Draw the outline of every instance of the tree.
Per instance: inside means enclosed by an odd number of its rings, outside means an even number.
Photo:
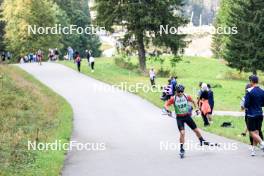
[[[117,25],[119,26],[123,26],[127,31],[125,35],[124,40],[132,42],[129,43],[134,43],[138,53],[139,63],[141,71],[145,73],[146,71],[146,52],[145,47],[150,43],[156,46],[164,46],[171,49],[171,50],[176,57],[180,48],[184,48],[186,44],[183,39],[186,36],[175,34],[168,34],[160,33],[160,26],[164,26],[177,27],[185,25],[187,21],[183,16],[182,9],[183,5],[182,0],[171,0],[167,1],[161,0],[114,0],[110,1],[106,0],[95,0],[96,6],[97,15],[96,20],[97,24],[104,27],[110,31],[114,31],[113,26]]]
[[[88,0],[78,0],[80,1],[72,0],[55,0],[55,1],[59,6],[65,15],[62,17],[65,19],[60,21],[68,21],[62,25],[65,25],[63,26],[76,25],[83,28],[84,28],[88,26],[91,26],[91,20],[89,8],[88,4]],[[87,49],[91,50],[93,55],[95,56],[99,56],[101,55],[101,51],[99,49],[101,44],[99,39],[97,35],[91,34],[77,34],[73,35],[64,35],[62,41],[64,44],[64,48],[65,50],[68,46],[72,46],[76,51],[83,52]]]
[[[1,20],[2,16],[1,14],[2,12],[1,8],[0,11],[0,51],[4,51],[5,50],[4,37],[4,29],[5,25],[4,21]],[[0,8],[3,2],[3,0],[0,0]]]
[[[264,56],[264,2],[259,0],[234,0],[234,4],[231,8],[229,15],[229,17],[227,22],[228,26],[236,26],[238,29],[238,34],[234,35],[229,35],[226,44],[224,51],[224,58],[228,61],[228,65],[241,71],[250,71],[256,74],[258,70],[264,71],[264,62],[263,64]]]
[[[59,43],[61,35],[45,35],[29,33],[28,30],[28,26],[33,25],[44,27],[51,27],[55,25],[57,21],[55,9],[59,8],[55,4],[48,0],[41,0],[43,1],[35,0],[5,0],[3,6],[3,18],[6,22],[5,33],[5,38],[7,45],[7,49],[13,53],[16,58],[21,55],[25,55],[31,52],[35,52],[39,49],[46,51],[50,48],[60,48],[63,46]]]
[[[220,8],[217,14],[214,24],[214,26],[216,29],[220,27],[224,28],[229,26],[227,24],[230,12],[231,7],[234,5],[234,0],[222,0],[220,4]],[[228,39],[228,35],[218,34],[217,33],[213,35],[213,37],[212,50],[214,54],[214,57],[219,58],[223,58],[224,50],[226,44]]]

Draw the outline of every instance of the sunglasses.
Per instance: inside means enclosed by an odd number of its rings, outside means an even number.
[[[177,91],[177,93],[183,93],[183,91]]]

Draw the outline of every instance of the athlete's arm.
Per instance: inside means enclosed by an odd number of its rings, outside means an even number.
[[[164,108],[168,111],[169,111],[169,107],[173,104],[174,104],[174,97],[172,97],[165,103]]]
[[[189,102],[191,102],[194,106],[195,110],[197,107],[195,101],[190,97],[192,96],[189,96],[187,97]]]

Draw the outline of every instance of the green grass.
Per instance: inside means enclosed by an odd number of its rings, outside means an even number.
[[[224,116],[214,116],[213,124],[209,127],[203,127],[203,122],[202,118],[195,118],[195,120],[198,126],[205,131],[212,133],[232,139],[245,143],[249,144],[249,138],[247,133],[247,137],[243,137],[242,138],[241,133],[245,131],[245,122],[244,118]],[[232,123],[232,127],[228,128],[225,128],[221,127],[221,126],[223,122],[230,122]]]
[[[28,141],[34,141],[38,138],[38,142],[48,143],[56,140],[60,140],[65,143],[69,141],[72,129],[72,121],[73,113],[71,107],[65,100],[43,85],[31,76],[15,66],[7,66],[0,66],[0,74],[3,75],[3,87],[0,81],[0,122],[0,132],[1,136],[0,141],[0,175],[9,176],[24,175],[22,176],[39,175],[55,176],[59,175],[63,165],[66,151],[55,151],[47,150],[49,151],[28,150]]]
[[[236,72],[228,67],[222,62],[218,60],[212,59],[201,58],[193,57],[188,57],[176,65],[176,75],[179,77],[178,82],[185,85],[187,93],[195,98],[198,90],[198,83],[201,81],[208,83],[212,85],[217,85],[219,86],[213,89],[215,97],[215,110],[227,110],[240,111],[240,101],[244,93],[244,89],[246,82],[245,80],[233,80],[227,79],[230,73],[235,74]],[[113,60],[108,58],[98,58],[96,61],[96,69],[93,74],[88,67],[85,59],[82,63],[82,69],[81,69],[83,73],[102,81],[106,82],[110,84],[118,85],[122,82],[127,82],[128,85],[134,85],[138,83],[142,83],[146,86],[150,86],[149,79],[147,76],[143,76],[139,73],[122,68],[115,65]],[[150,101],[159,107],[163,106],[163,102],[159,98],[161,94],[158,90],[155,92],[150,92],[146,93],[141,90],[136,93],[142,97]],[[156,81],[157,85],[163,86],[167,84],[168,78],[162,78],[158,77]],[[61,63],[70,67],[76,70],[76,67],[72,62],[64,61]],[[159,66],[159,63],[152,63],[148,62],[148,68],[154,66],[157,70]],[[164,64],[164,68],[169,67],[168,61]],[[135,59],[132,61],[136,63]]]
[[[246,83],[246,79],[248,75],[244,73],[240,75],[234,70],[227,67],[223,61],[219,60],[196,57],[185,57],[176,67],[176,73],[179,78],[178,81],[186,86],[186,92],[196,98],[196,93],[198,90],[198,82],[203,81],[215,85],[220,85],[220,87],[214,88],[216,110],[225,110],[240,111],[240,101],[244,93],[244,88]],[[115,65],[113,59],[105,58],[98,58],[96,61],[96,68],[94,73],[88,68],[87,61],[83,59],[81,70],[81,72],[94,78],[113,85],[120,85],[121,82],[127,82],[128,85],[133,85],[137,83],[142,83],[147,86],[149,86],[149,79],[147,76],[143,76],[135,71],[128,70]],[[207,128],[202,128],[206,131],[210,132],[233,139],[246,143],[248,143],[248,138],[240,137],[240,134],[244,131],[245,127],[244,118],[238,118],[223,116],[225,117],[214,117],[214,124]],[[142,91],[134,93],[142,97],[159,107],[163,107],[163,102],[159,99],[161,92],[150,92],[146,93]],[[148,61],[147,66],[148,68],[153,67],[157,70],[160,68],[160,64],[156,62],[152,62]],[[220,127],[223,122],[229,122],[233,122],[234,128],[224,128]],[[76,70],[76,65],[72,62],[64,61],[60,63]],[[167,82],[167,78],[157,78],[157,85],[165,85]],[[199,127],[203,127],[202,118],[196,118]],[[164,65],[164,69],[170,69],[169,61],[165,61]],[[137,64],[136,60],[132,58],[132,64]]]

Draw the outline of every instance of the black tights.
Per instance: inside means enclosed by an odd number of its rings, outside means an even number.
[[[204,126],[206,126],[210,125],[209,121],[206,115],[202,112],[201,111],[201,115],[202,117],[204,122]]]

